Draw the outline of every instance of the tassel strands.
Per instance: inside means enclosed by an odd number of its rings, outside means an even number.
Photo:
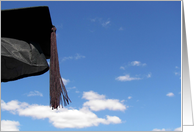
[[[60,104],[61,104],[63,108],[63,102],[65,106],[71,102],[71,101],[68,96],[66,89],[61,77],[60,73],[58,57],[57,47],[56,40],[56,27],[53,26],[51,30],[51,50],[50,67],[50,105],[52,108],[53,109],[58,109],[58,105],[60,108]],[[62,100],[63,98],[63,101]]]

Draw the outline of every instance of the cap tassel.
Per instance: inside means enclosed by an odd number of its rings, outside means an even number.
[[[50,67],[50,105],[52,108],[53,109],[58,109],[58,105],[60,108],[60,104],[61,104],[63,108],[62,97],[65,106],[71,102],[71,101],[68,96],[66,89],[61,77],[60,73],[58,57],[57,49],[56,38],[56,27],[53,26],[52,28],[51,37],[51,50]]]

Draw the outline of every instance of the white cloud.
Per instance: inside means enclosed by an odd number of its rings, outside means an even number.
[[[175,75],[181,75],[177,72],[175,72]]]
[[[125,100],[121,100],[122,103],[126,101]]]
[[[150,72],[147,76],[147,78],[150,78],[151,77],[151,73]]]
[[[74,87],[66,87],[68,93],[70,90],[76,89],[75,85]],[[69,83],[69,80],[68,81]],[[66,84],[67,84],[67,83],[66,82]]]
[[[104,21],[106,22],[102,22],[102,26],[105,27],[107,27],[110,23],[110,21]]]
[[[158,129],[156,128],[151,131],[172,131],[170,129],[166,129],[162,128],[164,129]],[[174,131],[181,131],[181,127],[174,129]]]
[[[19,129],[20,123],[17,121],[5,120],[1,120],[1,131],[19,131]]]
[[[30,93],[26,95],[29,96],[41,96],[42,98],[43,94],[38,91],[30,91]]]
[[[131,99],[133,97],[129,96],[128,99]]]
[[[174,95],[171,91],[170,93],[166,94],[166,96],[171,97],[175,96]]]
[[[182,131],[181,128],[182,127],[179,127],[174,130],[175,131]]]
[[[86,57],[77,53],[75,57],[76,61],[78,59],[84,58]]]
[[[90,92],[83,92],[83,97],[81,97],[87,100],[92,100],[101,99],[105,99],[105,95],[100,95],[97,93],[93,91],[88,91]]]
[[[69,59],[73,59],[73,57],[71,56],[67,57],[65,57],[61,60],[64,61]]]
[[[77,87],[73,86],[75,87],[69,87],[66,89],[72,90],[70,89],[75,89]]]
[[[63,57],[62,61],[64,61],[72,59],[78,60],[79,59],[85,58],[86,57],[77,53],[75,56]]]
[[[119,117],[115,116],[106,115],[106,118],[100,118],[86,107],[82,107],[81,109],[68,108],[70,109],[64,108],[60,108],[57,110],[50,110],[52,109],[48,106],[33,104],[31,105],[24,102],[22,103],[18,101],[11,101],[7,103],[5,103],[2,99],[1,102],[1,106],[2,110],[6,110],[8,111],[12,110],[20,116],[24,116],[31,117],[35,119],[43,119],[48,118],[50,123],[52,123],[53,126],[57,128],[82,128],[86,127],[97,126],[100,124],[107,124],[105,125],[111,124],[115,124],[122,123],[121,119]],[[26,104],[25,106],[21,104]]]
[[[140,66],[140,63],[142,63],[138,61],[134,61],[130,63],[134,66]]]
[[[159,129],[155,128],[157,129],[153,129],[153,131],[166,131],[166,129],[162,128],[164,129]]]
[[[125,70],[125,67],[121,66],[120,69]]]
[[[62,78],[62,80],[65,86],[66,84],[67,86],[67,83],[71,82],[69,81],[71,80]]]
[[[108,27],[109,26],[111,21],[110,20],[106,20],[106,21],[101,18],[95,17],[97,18],[90,19],[91,22],[97,22],[103,26],[101,27]]]
[[[126,108],[126,106],[122,104],[119,100],[115,99],[105,99],[107,98],[103,95],[99,95],[98,93],[91,91],[87,92],[85,92],[83,93],[83,97],[81,97],[87,100],[90,100],[86,102],[83,104],[83,106],[88,107],[92,110],[94,111],[98,111],[107,109],[117,111],[115,110],[124,111]]]
[[[174,68],[178,69],[180,67],[177,66]]]
[[[107,99],[105,100],[90,100],[84,103],[83,105],[88,107],[92,110],[94,111],[98,111],[107,109],[117,111],[115,110],[124,111],[126,108],[127,107],[118,101],[120,100],[112,99]]]
[[[120,76],[116,78],[116,80],[121,81],[129,81],[136,80],[140,80],[142,78],[130,77],[130,75],[126,74],[128,75],[122,76]]]
[[[10,111],[12,114],[17,114],[15,113],[16,109],[19,109],[20,107],[23,108],[28,106],[28,104],[24,102],[25,103],[21,103],[16,100],[13,100],[7,103],[5,103],[2,99],[1,102],[1,108],[4,110]]]
[[[121,123],[121,119],[116,116],[111,116],[107,115],[108,124],[110,122],[114,124],[116,124]]]
[[[131,65],[134,66],[146,66],[148,64],[144,63],[143,64],[139,61],[134,61],[130,63],[129,64],[130,67]]]

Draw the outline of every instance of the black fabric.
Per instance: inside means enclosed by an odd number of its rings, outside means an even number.
[[[49,70],[49,67],[46,60],[50,58],[50,40],[52,24],[49,9],[47,6],[41,6],[39,7],[22,8],[18,9],[4,10],[1,11],[1,81],[3,82],[15,80],[25,77],[43,74],[44,73]]]
[[[15,80],[25,77],[43,74],[44,73],[49,70],[49,67],[45,57],[39,45],[40,44],[32,43],[34,42],[28,43],[25,41],[9,38],[1,38],[1,81],[4,82]]]

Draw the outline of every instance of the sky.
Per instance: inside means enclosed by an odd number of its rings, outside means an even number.
[[[136,2],[129,1],[111,2],[79,2],[75,1],[45,2],[17,2],[5,1],[1,3],[1,9],[7,9],[36,6],[48,6],[50,11],[53,25],[57,27],[57,42],[60,70],[62,77],[72,103],[65,107],[54,111],[49,105],[49,71],[39,76],[28,77],[15,81],[1,83],[1,130],[29,131],[176,131],[181,130],[181,1],[171,1],[156,2],[152,1]]]

